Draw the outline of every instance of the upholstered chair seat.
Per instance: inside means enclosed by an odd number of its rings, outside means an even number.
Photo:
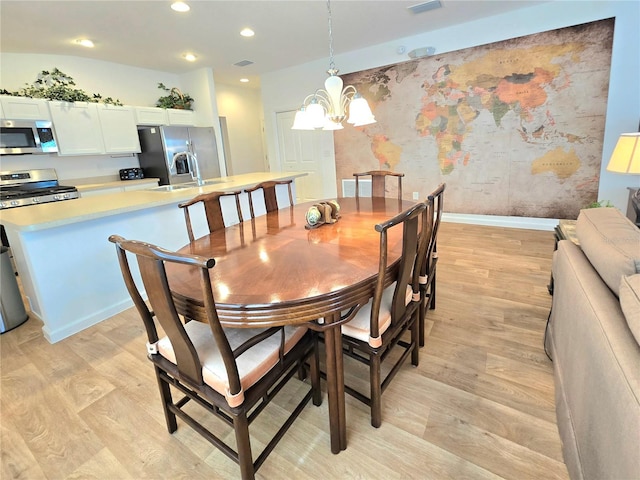
[[[209,325],[201,322],[192,321],[185,324],[185,330],[196,350],[202,366],[203,381],[212,388],[225,397],[230,407],[238,407],[244,399],[242,393],[257,382],[278,363],[281,339],[281,334],[275,334],[250,348],[236,359],[242,390],[240,394],[230,395],[228,377],[221,353],[217,348]],[[262,329],[224,328],[230,347],[234,350],[260,333]],[[284,327],[284,354],[288,353],[307,332],[307,327]],[[169,338],[165,336],[156,343],[158,353],[176,365],[176,357]]]
[[[360,309],[354,318],[350,321],[342,326],[342,334],[369,343],[371,347],[376,348],[380,346],[381,342],[380,338],[375,339],[371,337],[371,310],[373,301],[373,297],[366,306]],[[382,296],[378,320],[378,328],[381,337],[386,332],[391,324],[391,310],[396,282],[385,289]],[[408,305],[412,300],[413,293],[411,284],[406,286],[405,305]]]

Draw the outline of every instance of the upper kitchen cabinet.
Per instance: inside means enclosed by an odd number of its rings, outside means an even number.
[[[137,132],[136,118],[134,112],[134,107],[98,104],[98,116],[100,120],[105,151],[105,153],[140,153],[141,149]]]
[[[194,126],[195,116],[194,112],[192,110],[176,109],[166,109],[169,121],[169,125],[175,125]]]
[[[50,101],[49,105],[58,143],[59,155],[80,155],[126,153],[139,153],[141,150],[138,137],[133,107],[128,107],[82,102],[70,102]]]
[[[168,109],[156,107],[145,107],[135,106],[135,115],[137,125],[147,125],[156,126],[171,125],[194,126],[195,116],[194,112],[191,110],[177,109]]]
[[[94,103],[50,101],[49,105],[58,143],[59,155],[76,155],[99,154],[105,153],[100,120],[98,113],[98,105]]]
[[[155,126],[168,125],[168,119],[167,110],[159,107],[145,107],[135,106],[135,116],[137,125],[148,125]]]
[[[51,116],[48,106],[48,101],[44,99],[10,96],[0,96],[0,103],[1,107],[0,112],[1,118],[17,120],[50,120]]]

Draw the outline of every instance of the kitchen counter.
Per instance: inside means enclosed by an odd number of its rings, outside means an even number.
[[[183,189],[173,191],[143,190],[113,193],[61,202],[55,202],[0,211],[0,221],[5,227],[10,226],[19,231],[34,231],[67,225],[73,223],[156,207],[180,203],[194,197],[199,194],[217,191],[226,191],[241,190],[261,182],[272,180],[294,179],[306,175],[306,173],[294,172],[257,172],[252,173],[219,178],[220,182],[208,186]],[[125,182],[116,182],[120,184]]]
[[[75,186],[80,193],[92,192],[107,189],[116,188],[137,187],[141,187],[148,184],[158,184],[159,180],[158,178],[146,178],[122,181],[118,178],[108,177],[93,177],[95,178],[60,180],[61,185],[62,184]]]
[[[220,178],[216,184],[170,191],[154,189],[127,191],[10,209],[0,210],[0,222],[4,225],[32,316],[43,321],[43,334],[48,341],[55,343],[133,306],[124,284],[114,247],[108,240],[109,235],[118,234],[126,238],[149,242],[175,251],[189,242],[183,211],[176,205],[199,194],[207,192],[240,190],[264,181],[294,179],[307,174],[298,172],[271,173],[261,172]],[[223,214],[230,224],[237,221],[234,197],[225,197],[221,203]],[[205,215],[194,212],[191,218],[194,233],[199,236],[209,232]],[[249,218],[248,195],[243,193],[240,200],[245,218]],[[276,188],[279,201],[288,200],[288,188],[283,185]],[[264,213],[264,205],[256,205],[256,214]],[[295,181],[292,191],[295,199]],[[136,271],[133,278],[140,279]]]

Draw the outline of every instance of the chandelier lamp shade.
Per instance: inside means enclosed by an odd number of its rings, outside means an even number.
[[[333,47],[330,0],[327,0],[330,61],[328,72],[329,77],[325,80],[324,89],[319,89],[305,98],[301,107],[296,113],[292,130],[338,130],[343,128],[342,124],[344,120],[355,126],[362,126],[375,123],[375,118],[366,100],[359,94],[354,86],[350,85],[344,86],[342,79],[338,75],[339,70],[335,68],[333,56]]]

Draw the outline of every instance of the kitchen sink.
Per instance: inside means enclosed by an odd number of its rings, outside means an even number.
[[[168,192],[186,189],[192,188],[196,185],[184,184],[179,184],[177,185],[166,185],[155,187],[148,189],[149,191],[164,192]]]
[[[162,192],[168,192],[186,189],[194,188],[198,188],[197,182],[193,181],[179,184],[171,185],[164,185],[147,189],[151,191]],[[219,179],[213,179],[209,180],[205,180],[200,187],[203,187],[219,183],[223,183],[223,181]]]
[[[215,184],[220,183],[222,183],[222,180],[217,179],[213,179],[211,180],[205,180],[201,186],[206,186]],[[189,182],[182,185],[188,185],[192,188],[194,187],[198,187],[197,182]]]

